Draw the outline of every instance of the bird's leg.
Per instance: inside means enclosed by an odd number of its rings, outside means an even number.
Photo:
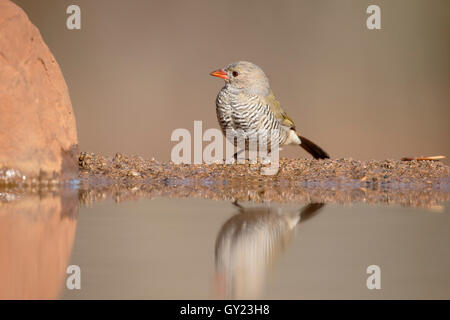
[[[235,153],[233,157],[236,162],[239,163],[244,163],[246,159],[245,158],[245,154],[244,157],[239,157],[239,155],[243,152],[245,152],[245,149],[242,149],[240,150]]]
[[[261,164],[266,165],[266,164],[270,164],[271,162],[271,154],[269,153],[267,154],[262,156],[260,160]]]
[[[260,155],[260,160],[261,164],[265,165],[267,164],[271,164],[272,162],[272,156],[275,155],[271,152],[273,151],[269,149],[267,152],[268,153],[261,152]],[[278,147],[278,152],[283,149],[280,147]],[[278,159],[275,160],[278,161]]]
[[[258,158],[257,151],[255,150],[249,150],[248,153],[248,158],[249,164],[257,164],[258,162]]]
[[[240,158],[238,158],[239,154],[246,150],[244,149],[237,151],[232,157],[228,159],[224,159],[225,164],[233,164],[239,161],[238,160],[238,159],[242,161],[243,162],[245,162],[245,157],[244,159]]]
[[[275,150],[270,150],[265,154],[261,154],[261,164],[265,165],[270,164],[270,166],[267,166],[261,167],[261,174],[264,175],[277,175],[279,171],[279,159],[278,157],[279,153],[279,149]]]

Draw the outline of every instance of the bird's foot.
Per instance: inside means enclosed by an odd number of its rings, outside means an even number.
[[[271,164],[273,165],[266,167],[261,167],[261,169],[260,173],[263,175],[270,175],[272,176],[278,174],[279,170],[279,167],[280,166]]]
[[[234,164],[236,161],[234,157],[230,157],[232,158],[224,159],[223,162],[225,164]]]
[[[271,164],[272,160],[271,162],[271,158],[272,157],[269,156],[261,158],[261,164],[265,165],[270,164]]]

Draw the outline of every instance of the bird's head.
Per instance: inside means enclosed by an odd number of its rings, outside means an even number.
[[[268,79],[261,68],[251,62],[239,61],[230,64],[223,69],[219,69],[209,74],[224,79],[228,86],[245,91],[246,91],[252,94],[263,95],[267,95],[270,90],[269,80]]]

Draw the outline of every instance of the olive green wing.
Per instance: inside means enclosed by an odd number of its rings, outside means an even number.
[[[274,95],[272,91],[270,91],[268,96],[266,97],[265,98],[267,104],[274,115],[276,119],[280,121],[282,125],[295,130],[295,126],[294,122],[286,113],[282,108],[280,103],[277,100]]]

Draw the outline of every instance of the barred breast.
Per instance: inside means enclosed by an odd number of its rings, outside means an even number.
[[[267,142],[270,149],[270,135],[273,135],[273,139],[280,145],[286,141],[288,134],[288,130],[282,126],[271,111],[268,105],[263,102],[259,97],[255,95],[251,96],[229,86],[225,86],[219,93],[216,100],[216,110],[219,123],[224,134],[236,145],[238,145],[234,138],[236,137],[245,139],[246,150],[249,146],[249,142],[257,137]]]

